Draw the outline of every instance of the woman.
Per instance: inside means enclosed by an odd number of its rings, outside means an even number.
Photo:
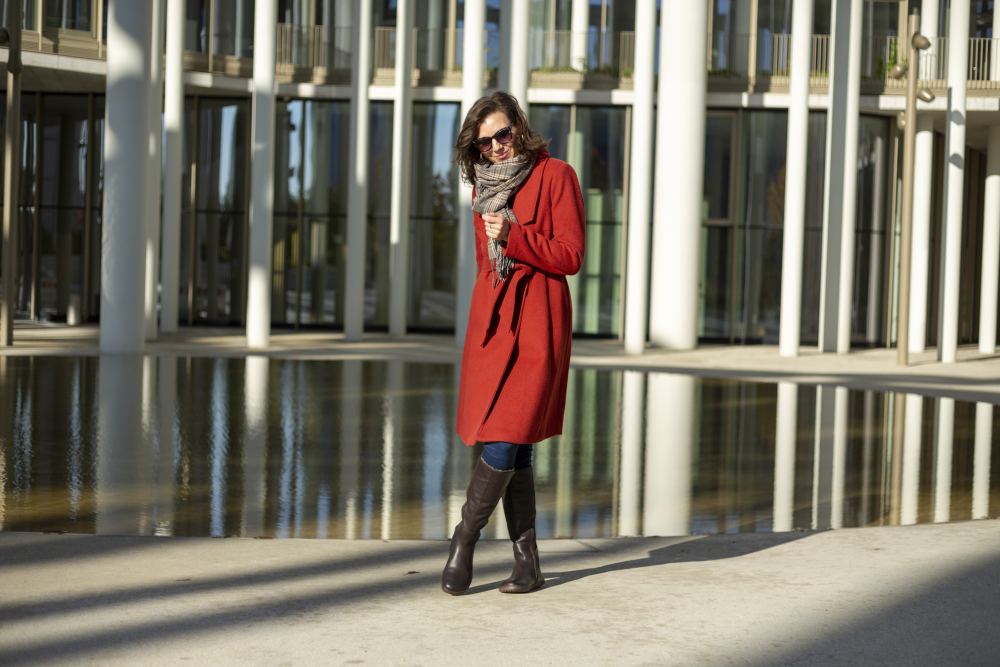
[[[571,303],[566,277],[579,271],[584,251],[584,220],[582,198],[576,175],[569,165],[547,155],[547,142],[531,129],[515,98],[501,91],[478,100],[469,111],[457,138],[455,157],[465,181],[474,184],[473,202],[477,267],[462,361],[456,431],[467,445],[484,442],[482,457],[477,461],[442,576],[442,590],[453,595],[466,591],[471,583],[473,551],[479,535],[501,498],[514,551],[513,574],[499,586],[502,593],[526,593],[543,586],[535,537],[535,496],[531,463],[533,443],[561,433],[571,346]]]

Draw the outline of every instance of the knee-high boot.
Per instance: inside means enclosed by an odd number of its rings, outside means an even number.
[[[442,574],[442,589],[447,593],[455,595],[465,592],[470,586],[473,573],[473,556],[476,543],[482,530],[503,494],[514,472],[496,470],[480,459],[477,462],[467,490],[467,499],[462,508],[462,520],[455,528],[451,542],[449,557]]]
[[[532,467],[516,470],[507,487],[503,499],[503,505],[511,540],[513,541],[514,564],[511,576],[501,584],[499,590],[503,593],[528,593],[541,587],[545,583],[540,569],[535,530],[535,493]]]

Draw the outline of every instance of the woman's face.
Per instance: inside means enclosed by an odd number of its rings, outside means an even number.
[[[513,138],[514,129],[511,125],[511,121],[505,113],[499,111],[493,113],[486,117],[479,127],[478,135],[479,139],[492,138],[491,145],[488,151],[482,152],[482,155],[492,162],[496,163],[508,160],[515,156],[515,148]],[[499,139],[505,138],[502,132],[506,127],[511,129],[510,139],[507,144],[501,143]],[[500,138],[496,137],[497,133],[501,133]]]

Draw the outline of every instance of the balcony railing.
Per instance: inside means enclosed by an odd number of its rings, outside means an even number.
[[[331,28],[327,26],[301,26],[283,23],[277,25],[276,54],[276,61],[279,66],[288,66],[306,68],[349,69],[352,63],[351,52],[352,28]]]
[[[414,68],[423,71],[455,72],[463,69],[464,30],[460,28],[414,28],[412,42],[413,46],[412,59]],[[374,45],[373,64],[376,69],[391,69],[395,67],[396,44],[396,29],[392,27],[376,27],[374,31]],[[496,69],[499,65],[499,32],[495,29],[488,29],[483,32],[482,41],[485,51],[485,63],[488,70]]]
[[[618,76],[630,77],[634,66],[634,31],[599,31],[575,32],[562,30],[550,31],[537,29],[529,31],[528,40],[529,70],[534,71],[571,71],[602,73]]]
[[[758,43],[757,73],[770,75],[775,78],[786,78],[790,76],[791,45],[791,34],[773,34],[767,46]],[[829,76],[830,66],[830,42],[829,35],[812,35],[810,47],[810,79],[822,79]]]

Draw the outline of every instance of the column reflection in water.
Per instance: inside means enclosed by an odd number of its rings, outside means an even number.
[[[848,391],[846,387],[835,387],[834,392],[834,416],[833,453],[831,483],[831,501],[830,528],[843,528],[845,476],[846,462],[848,415]]]
[[[83,454],[82,431],[83,423],[82,416],[81,395],[83,383],[82,375],[83,371],[81,360],[75,358],[73,362],[70,394],[69,429],[68,475],[69,497],[69,518],[74,521],[79,517],[81,500],[83,488]]]
[[[221,537],[225,535],[226,494],[227,482],[226,476],[227,440],[226,416],[228,399],[227,382],[224,359],[216,359],[213,363],[211,385],[210,412],[210,441],[211,445],[210,462],[211,473],[210,482],[210,536]]]
[[[422,397],[420,413],[411,412],[407,417],[422,416],[421,432],[423,464],[421,503],[423,516],[421,536],[425,539],[438,539],[443,533],[447,533],[446,518],[446,498],[443,490],[445,464],[451,439],[452,425],[450,406],[451,395],[443,391],[434,391]]]
[[[994,405],[980,402],[976,404],[974,459],[972,498],[972,519],[983,519],[989,516],[991,455]]]
[[[621,536],[641,536],[642,502],[642,465],[646,374],[638,371],[624,371],[623,376],[621,450],[618,520],[617,534]]]
[[[954,418],[955,404],[954,399],[946,398],[938,398],[937,415],[936,458],[935,475],[934,522],[946,522],[950,520],[952,465],[954,437]]]
[[[279,415],[281,459],[278,481],[278,502],[275,532],[276,537],[289,537],[292,532],[294,480],[294,466],[296,455],[296,444],[299,440],[296,415],[296,397],[293,392],[294,378],[294,368],[292,364],[282,363],[279,377],[279,401],[280,411]]]
[[[643,535],[687,535],[690,529],[692,482],[692,458],[694,427],[695,377],[652,372],[647,379],[647,416],[643,518]]]
[[[386,540],[391,539],[392,529],[392,514],[394,507],[394,496],[396,484],[396,464],[400,432],[403,420],[402,413],[402,397],[404,390],[404,371],[403,362],[396,360],[387,362],[387,380],[383,399],[382,464],[382,500],[381,539]]]
[[[776,448],[775,452],[773,531],[789,531],[793,529],[796,432],[797,430],[797,398],[798,388],[796,384],[791,382],[780,382],[778,385],[777,400]]]
[[[923,414],[923,399],[920,395],[908,394],[905,398],[902,464],[902,472],[900,510],[900,525],[907,525],[914,524],[918,521],[919,481]]]
[[[154,513],[153,518],[154,534],[161,536],[168,536],[174,533],[175,498],[174,493],[177,468],[179,464],[180,441],[177,426],[177,357],[161,356],[158,360],[157,377],[155,434],[154,443]]]
[[[832,515],[834,454],[834,435],[836,415],[836,406],[835,387],[818,386],[816,392],[816,425],[813,480],[812,529],[824,529],[830,527],[829,519]]]
[[[9,449],[11,445],[11,435],[13,431],[12,416],[13,412],[11,406],[15,393],[9,380],[8,357],[0,355],[0,531],[4,531],[6,519],[6,502],[8,491],[6,464]]]
[[[451,537],[451,529],[461,521],[461,508],[465,500],[465,493],[471,473],[470,458],[464,445],[457,436],[453,436],[448,461],[448,526],[447,535]],[[455,364],[453,374],[453,384],[455,400],[457,401],[460,383],[460,364]],[[537,460],[542,453],[536,450],[534,454]],[[536,460],[536,477],[539,473],[539,467]],[[539,518],[543,514],[539,512]]]
[[[267,357],[252,355],[246,358],[244,381],[244,411],[245,429],[243,441],[243,499],[241,517],[241,535],[249,537],[265,535],[264,512],[267,492],[266,481],[267,472],[266,461],[268,422],[267,408],[268,404],[270,362]]]
[[[361,444],[363,408],[362,401],[362,383],[363,373],[362,362],[353,360],[342,361],[340,444],[340,459],[338,493],[343,520],[343,538],[355,540],[358,536],[358,483],[361,472]]]
[[[874,442],[876,431],[875,391],[864,391],[863,408],[862,457],[861,483],[860,488],[861,492],[860,517],[859,525],[864,526],[870,521],[871,513],[871,496],[872,470],[874,455]]]
[[[102,355],[98,370],[98,422],[96,504],[96,534],[136,534],[139,530],[136,510],[140,492],[149,489],[151,471],[141,466],[146,458],[141,451],[149,447],[141,424],[142,408],[143,367],[142,357],[131,355]]]
[[[567,392],[567,403],[562,435],[541,446],[554,449],[556,458],[556,501],[553,538],[572,537],[574,528],[574,492],[575,484],[574,473],[577,450],[580,446],[575,406],[572,401],[579,397],[577,387],[581,371],[577,371],[569,377]],[[502,535],[498,529],[498,537]]]

